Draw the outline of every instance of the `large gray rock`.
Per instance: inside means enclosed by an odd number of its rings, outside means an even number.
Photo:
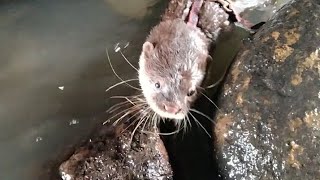
[[[319,179],[320,175],[320,46],[320,8],[319,1],[311,0],[295,0],[281,8],[272,19],[265,24],[254,36],[252,41],[242,48],[231,67],[230,72],[225,81],[219,100],[220,111],[216,114],[216,123],[214,127],[214,140],[217,157],[220,162],[219,166],[226,179],[309,179]]]

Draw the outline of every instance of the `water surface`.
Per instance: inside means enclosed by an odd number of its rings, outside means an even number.
[[[52,1],[46,0],[16,1],[5,1],[0,4],[0,60],[0,148],[0,179],[13,180],[29,179],[33,180],[46,173],[51,161],[55,160],[69,147],[88,136],[91,131],[105,120],[105,111],[113,102],[109,100],[109,96],[130,93],[130,89],[122,88],[106,93],[106,88],[119,81],[113,74],[108,65],[105,51],[108,46],[113,64],[118,73],[125,79],[134,77],[136,73],[123,59],[119,53],[114,52],[114,47],[119,41],[121,47],[129,41],[130,45],[123,51],[136,66],[141,45],[151,26],[158,21],[162,5],[155,1],[141,0],[133,2],[117,3],[113,0],[88,0],[66,1],[58,0]]]

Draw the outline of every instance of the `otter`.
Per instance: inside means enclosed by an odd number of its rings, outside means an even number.
[[[209,46],[212,41],[197,25],[201,17],[199,15],[200,9],[203,5],[203,0],[195,0],[192,4],[190,9],[189,16],[185,19],[179,18],[173,19],[169,19],[162,21],[152,29],[142,46],[142,50],[139,59],[138,77],[143,96],[151,109],[158,115],[163,118],[182,120],[186,117],[193,103],[199,95],[198,91],[200,90],[203,81],[205,77],[208,61],[212,58],[209,54]],[[216,14],[215,22],[212,31],[219,31],[228,19],[228,15],[222,9],[223,13],[220,11],[210,13]],[[217,2],[206,2],[213,6],[220,8]],[[216,37],[219,33],[214,33]]]

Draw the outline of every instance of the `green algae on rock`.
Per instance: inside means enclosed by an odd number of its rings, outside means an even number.
[[[239,53],[231,67],[219,98],[219,106],[221,110],[216,116],[216,123],[214,127],[214,140],[220,169],[227,179],[315,179],[320,177],[320,154],[319,150],[320,142],[320,37],[320,3],[312,0],[294,0],[280,9],[273,18],[269,21],[255,34],[253,38]]]

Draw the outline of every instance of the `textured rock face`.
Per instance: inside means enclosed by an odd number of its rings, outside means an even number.
[[[172,172],[164,146],[160,138],[157,134],[145,134],[138,132],[135,133],[131,143],[131,131],[119,126],[112,133],[104,134],[91,140],[84,146],[80,148],[66,161],[60,166],[60,173],[64,180],[97,180],[95,179],[104,180],[124,180],[143,179],[166,180],[172,179]]]
[[[221,170],[227,179],[314,179],[320,178],[320,153],[319,149],[320,143],[320,91],[320,1],[306,0],[296,0],[284,6],[270,21],[265,24],[248,44],[239,53],[232,66],[224,84],[219,101],[220,112],[216,115],[216,123],[214,127],[214,141]]]

